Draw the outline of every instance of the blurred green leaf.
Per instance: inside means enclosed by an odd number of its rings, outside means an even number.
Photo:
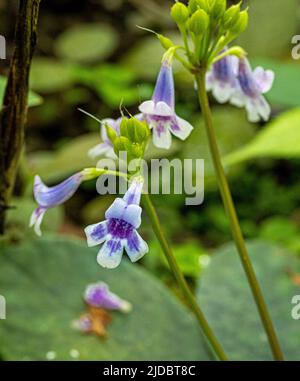
[[[254,135],[254,125],[248,122],[247,121],[244,112],[229,106],[224,107],[218,107],[214,108],[213,117],[215,129],[217,135],[219,147],[222,155],[224,155],[238,148],[250,140]],[[205,159],[205,177],[206,185],[212,184],[215,182],[213,165],[210,153],[203,119],[202,119],[200,115],[194,118],[194,129],[190,136],[184,143],[181,156],[185,159],[187,158],[194,159]]]
[[[174,296],[151,275],[137,265],[131,264],[124,258],[119,268],[115,270],[104,269],[97,265],[95,257],[97,249],[91,249],[78,241],[53,236],[48,238],[42,238],[5,248],[1,251],[0,282],[1,293],[5,296],[8,308],[7,320],[1,321],[0,330],[1,339],[0,352],[4,360],[45,360],[49,351],[56,352],[56,360],[71,360],[70,352],[73,348],[79,352],[79,360],[205,360],[210,358],[196,322],[188,311],[176,300]],[[106,281],[112,291],[133,304],[133,310],[128,314],[112,312],[113,320],[107,329],[108,338],[103,340],[93,335],[83,335],[70,326],[86,309],[82,299],[86,285],[98,281]]]
[[[33,174],[39,173],[43,179],[53,181],[58,180],[65,176],[83,169],[84,167],[95,166],[96,160],[89,158],[88,154],[88,150],[97,144],[101,143],[99,133],[89,133],[78,137],[65,144],[55,152],[36,152],[30,155],[29,156],[29,166]]]
[[[231,360],[272,360],[272,355],[253,298],[237,253],[233,244],[229,244],[218,250],[212,258],[210,265],[203,273],[199,283],[198,296],[205,314],[212,327],[223,346],[225,351]],[[293,319],[291,315],[292,306],[291,301],[293,296],[299,294],[299,284],[295,280],[299,276],[300,266],[295,257],[273,245],[259,241],[247,243],[251,259],[272,317],[284,353],[287,360],[299,360],[299,342],[300,338],[299,321]]]
[[[298,20],[298,13],[299,5],[298,0],[288,0],[283,3],[282,0],[251,0],[249,7],[249,25],[245,32],[235,41],[244,48],[248,52],[250,56],[257,56],[280,57],[283,55],[290,54],[291,36],[297,34],[299,21]]]
[[[104,59],[110,55],[115,49],[118,43],[118,35],[114,29],[110,25],[101,23],[93,24],[79,24],[71,27],[60,35],[55,42],[55,50],[58,56],[76,62],[93,62],[97,60]]]
[[[29,107],[32,107],[37,106],[43,103],[43,100],[41,96],[32,91],[29,91],[28,98],[28,103]],[[6,77],[2,76],[0,76],[0,101],[2,105],[5,90],[7,79]]]
[[[124,57],[121,62],[126,67],[130,68],[134,68],[137,75],[144,78],[148,80],[154,80],[158,73],[161,63],[162,57],[165,51],[162,47],[158,39],[153,35],[144,37],[144,38],[136,43],[129,51]],[[174,64],[174,73],[176,74],[176,78],[178,77],[182,80],[192,80],[192,76],[187,71],[179,62],[175,61]],[[181,36],[177,33],[172,32],[165,34],[176,44],[181,44]]]
[[[282,245],[292,251],[298,252],[300,248],[300,231],[297,225],[293,221],[288,218],[278,216],[267,219],[263,222],[259,230],[259,234],[260,238],[266,240],[278,243],[278,244]]]
[[[96,91],[101,98],[109,105],[112,107],[118,107],[122,104],[128,106],[132,105],[149,97],[150,99],[152,92],[152,87],[145,84],[141,85],[137,85],[133,82],[137,79],[134,70],[129,68],[124,68],[118,65],[110,64],[104,64],[93,68],[78,67],[74,67],[74,74],[78,82],[88,86]]]
[[[31,87],[36,91],[43,93],[51,93],[59,91],[64,90],[69,87],[74,83],[74,77],[72,71],[72,67],[65,63],[60,62],[55,60],[51,58],[44,58],[40,57],[34,59],[32,65],[31,69],[30,82]]]
[[[284,158],[300,157],[300,131],[299,127],[300,109],[297,108],[284,113],[270,123],[257,134],[254,139],[249,142],[248,144],[237,150],[231,153],[224,158],[224,163],[227,165],[237,164],[243,161],[261,157]]]
[[[271,103],[273,105],[291,107],[299,107],[300,91],[299,83],[300,81],[300,67],[299,63],[295,62],[282,62],[274,60],[263,58],[256,58],[250,62],[254,65],[262,66],[266,69],[272,69],[275,73],[275,78],[274,83],[271,90],[265,95]]]

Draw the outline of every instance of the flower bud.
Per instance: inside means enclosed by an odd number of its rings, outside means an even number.
[[[172,6],[171,11],[171,16],[175,22],[178,26],[184,26],[189,16],[189,12],[187,7],[182,3],[181,2],[177,2]]]
[[[108,124],[104,124],[106,125],[104,126],[106,130],[108,139],[109,139],[112,144],[117,136],[118,136],[114,128],[110,127]]]
[[[238,35],[245,31],[248,25],[248,14],[247,10],[240,12],[238,20],[230,29],[230,33],[234,35]]]
[[[216,19],[217,20],[221,18],[224,14],[226,9],[226,0],[214,0],[214,2],[212,6],[210,14],[212,18]]]
[[[229,29],[239,20],[240,12],[240,3],[232,6],[226,10],[224,16],[223,21],[223,25],[224,29]]]
[[[191,17],[189,20],[188,25],[190,32],[191,32],[198,36],[204,33],[208,27],[209,21],[209,17],[207,13],[203,10],[202,9],[198,9]]]
[[[149,128],[145,122],[142,122],[133,117],[129,118],[131,119],[123,119],[120,126],[120,134],[125,137],[132,143],[146,143],[149,137],[150,133]]]
[[[174,46],[174,43],[168,38],[160,34],[157,35],[157,36],[163,48],[167,50]]]
[[[209,8],[210,8],[207,0],[189,0],[188,8],[189,12],[191,15],[197,11],[198,9],[202,9],[206,11],[207,12],[209,12]]]
[[[117,137],[114,142],[114,150],[117,155],[120,153],[118,152],[125,152],[123,151],[129,152],[131,149],[131,144],[128,138],[127,138],[123,136],[119,136],[121,137]]]

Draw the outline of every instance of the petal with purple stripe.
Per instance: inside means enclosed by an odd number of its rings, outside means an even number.
[[[127,253],[127,254],[132,262],[135,262],[145,255],[149,250],[147,243],[144,241],[136,230],[132,230],[131,234],[130,235],[127,239],[127,241],[125,245],[125,249]]]
[[[111,269],[116,268],[120,264],[122,256],[123,250],[123,244],[121,240],[119,239],[110,239],[105,242],[101,248],[99,252],[97,257],[97,261],[102,267]]]
[[[99,223],[87,226],[84,230],[87,237],[87,243],[89,247],[92,247],[97,245],[100,244],[105,241],[107,234],[108,234],[107,221],[104,221]]]

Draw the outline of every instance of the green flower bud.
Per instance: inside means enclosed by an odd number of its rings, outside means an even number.
[[[189,16],[189,12],[187,7],[182,3],[181,2],[177,2],[172,6],[171,11],[171,16],[175,22],[178,26],[184,26]]]
[[[223,21],[223,25],[224,29],[230,29],[238,20],[240,16],[240,2],[239,4],[231,6],[231,7],[227,9],[224,15]]]
[[[120,153],[118,152],[123,152],[125,151],[129,153],[131,150],[131,144],[128,138],[127,138],[123,136],[119,136],[121,137],[117,137],[114,142],[114,150],[117,155]]]
[[[163,48],[167,50],[174,46],[174,43],[168,38],[160,34],[157,35],[157,36]]]
[[[203,10],[202,9],[198,9],[191,17],[189,20],[188,25],[189,30],[196,35],[200,35],[204,33],[208,27],[209,23],[209,17],[207,13]]]
[[[211,17],[217,20],[221,18],[224,14],[226,9],[226,0],[214,0],[214,3],[212,4],[211,13]]]
[[[109,140],[113,143],[116,138],[117,138],[117,134],[115,130],[107,124],[105,124],[105,126],[107,134]]]
[[[148,125],[144,122],[142,122],[133,117],[132,117],[128,119],[124,118],[121,122],[120,127],[120,135],[127,138],[131,143],[146,143],[150,135],[150,133]]]
[[[240,12],[238,21],[230,28],[230,33],[234,35],[238,35],[245,31],[248,25],[248,14],[247,10]]]
[[[206,11],[207,12],[209,12],[210,8],[207,0],[189,0],[188,8],[189,12],[191,15],[197,11],[198,9],[202,9]]]
[[[135,143],[131,146],[131,152],[130,152],[133,158],[139,158],[143,157],[144,152],[144,148],[139,144]]]

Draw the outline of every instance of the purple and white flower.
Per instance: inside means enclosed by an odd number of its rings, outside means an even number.
[[[123,312],[127,312],[131,311],[132,307],[130,303],[122,299],[118,296],[110,291],[108,285],[103,282],[99,282],[92,284],[88,285],[85,291],[84,295],[84,299],[87,304],[93,307],[99,308],[103,308],[109,310],[119,310]]]
[[[172,134],[184,141],[189,136],[193,128],[191,124],[176,115],[175,110],[175,98],[174,83],[172,65],[169,59],[164,59],[158,76],[152,99],[144,102],[138,107],[148,125],[153,131],[153,142],[156,147],[168,149],[170,148],[172,140],[171,135]]]
[[[104,243],[98,254],[97,260],[100,265],[106,268],[115,268],[120,264],[124,248],[131,261],[135,262],[148,252],[148,246],[138,233],[137,230],[141,223],[141,216],[142,210],[139,205],[142,191],[143,183],[141,178],[135,178],[123,198],[116,198],[105,214],[105,221],[91,225],[85,228],[88,246],[94,246]]]
[[[105,155],[106,157],[111,158],[116,158],[116,156],[114,152],[113,145],[109,139],[107,135],[107,131],[106,130],[105,125],[108,125],[114,129],[119,136],[120,132],[120,124],[122,120],[122,117],[121,117],[117,119],[116,120],[108,118],[102,120],[100,127],[100,134],[102,142],[102,143],[99,144],[95,146],[88,151],[88,155],[93,159],[99,156]]]
[[[60,205],[72,197],[80,185],[86,178],[85,171],[81,171],[73,175],[65,180],[61,183],[55,186],[49,187],[46,186],[38,175],[35,176],[34,181],[34,186],[33,190],[34,194],[34,197],[38,204],[38,206],[31,215],[29,227],[35,226],[33,227],[37,235],[41,236],[41,231],[40,226],[45,213],[48,209],[56,206]]]
[[[270,106],[262,94],[266,93],[271,89],[274,79],[274,72],[271,70],[265,70],[261,67],[257,67],[253,72],[249,62],[246,58],[242,58],[239,60],[238,75],[238,85],[235,92],[232,96],[230,102],[234,105],[240,107],[245,107],[247,112],[248,118],[250,122],[257,122],[261,120],[267,121],[270,116],[271,110]]]
[[[206,85],[207,91],[211,91],[215,99],[220,103],[225,103],[229,101],[232,96],[235,92],[238,85],[237,77],[238,71],[238,58],[232,55],[228,55],[214,63],[211,68],[207,73],[206,78]]]

